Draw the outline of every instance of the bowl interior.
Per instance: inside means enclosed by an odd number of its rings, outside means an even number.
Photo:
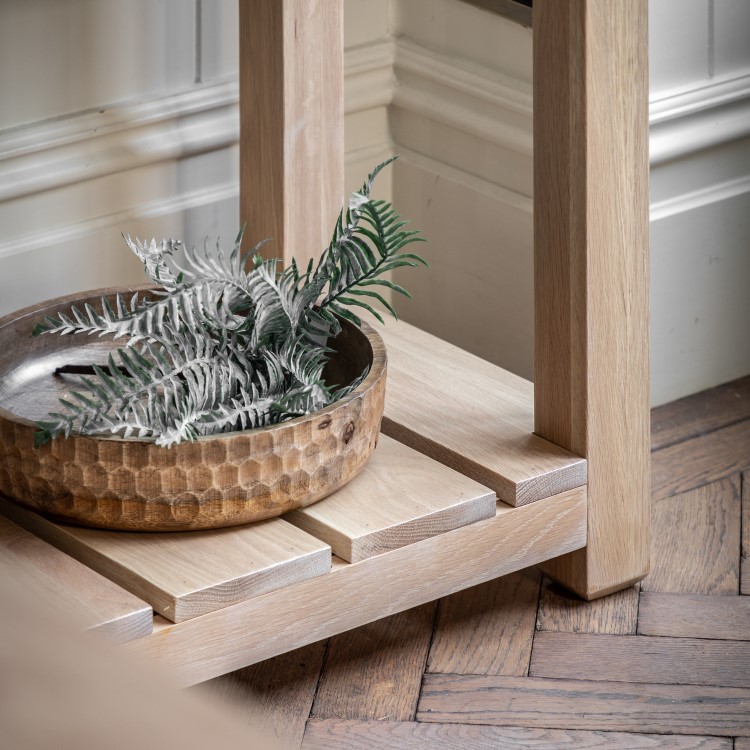
[[[79,377],[75,374],[55,374],[59,367],[74,365],[85,366],[93,364],[106,365],[108,353],[125,345],[125,340],[74,335],[48,334],[36,337],[31,336],[34,325],[44,317],[69,308],[71,301],[69,297],[65,302],[44,303],[34,308],[23,311],[17,317],[9,316],[0,322],[0,410],[24,421],[37,421],[60,409],[59,398],[69,396],[70,389],[75,387]],[[342,320],[342,329],[338,336],[328,341],[328,346],[334,351],[324,370],[324,380],[330,386],[340,387],[349,384],[373,362],[373,350],[367,336],[354,325]],[[100,295],[78,295],[75,303],[79,306],[88,301],[98,308]]]

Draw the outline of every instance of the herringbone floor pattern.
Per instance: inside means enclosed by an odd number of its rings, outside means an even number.
[[[249,726],[261,724],[279,738],[279,747],[309,750],[374,748],[487,750],[497,748],[555,750],[562,748],[678,748],[682,750],[750,750],[750,595],[750,565],[750,377],[656,409],[652,415],[652,477],[653,517],[652,572],[640,585],[592,603],[577,601],[533,569],[499,579],[223,677],[205,686],[231,700],[248,718]]]

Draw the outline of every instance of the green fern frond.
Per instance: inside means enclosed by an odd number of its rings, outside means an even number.
[[[375,304],[396,315],[388,297],[389,291],[409,297],[407,290],[383,275],[399,267],[427,265],[421,257],[404,249],[421,238],[407,227],[389,203],[371,198],[372,182],[391,159],[377,166],[339,214],[331,241],[316,265],[311,261],[303,272],[294,261],[283,271],[276,260],[264,260],[257,253],[263,243],[244,254],[241,249],[244,226],[228,254],[219,245],[186,248],[176,240],[148,241],[123,235],[126,243],[143,263],[147,276],[161,287],[147,294],[103,298],[97,308],[89,303],[45,318],[33,333],[80,334],[128,338],[126,345],[110,354],[107,365],[92,365],[92,375],[79,377],[59,409],[40,422],[34,440],[40,445],[56,436],[76,433],[148,438],[166,446],[205,435],[264,426],[316,411],[351,393],[366,378],[367,370],[351,383],[328,385],[322,375],[332,352],[327,343],[339,333],[342,319],[362,324],[354,309],[366,310],[382,320]]]

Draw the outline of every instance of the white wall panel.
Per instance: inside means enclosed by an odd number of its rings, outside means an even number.
[[[652,96],[668,90],[690,86],[709,77],[709,17],[711,0],[649,0],[649,59],[650,89]]]
[[[97,107],[123,99],[147,95],[192,84],[195,76],[195,9],[193,0],[3,0],[0,5],[0,129]]]
[[[532,253],[533,231],[530,201],[514,200],[514,195],[492,184],[414,153],[406,153],[397,164],[394,182],[394,203],[400,212],[423,230],[428,244],[414,247],[431,265],[431,269],[407,269],[396,271],[395,279],[413,294],[414,301],[395,299],[401,316],[420,327],[526,378],[533,377],[533,324]]]
[[[653,403],[662,403],[693,392],[746,375],[750,372],[750,295],[748,289],[750,269],[750,191],[734,197],[710,203],[651,222],[651,270],[652,339],[651,356]]]
[[[237,74],[239,62],[238,0],[198,0],[199,4],[198,54],[199,58],[198,66],[200,71],[199,75],[202,82],[207,82]]]
[[[714,0],[713,7],[714,19],[713,23],[714,33],[714,75],[719,76],[731,76],[739,73],[746,72],[750,69],[750,2],[746,0]]]

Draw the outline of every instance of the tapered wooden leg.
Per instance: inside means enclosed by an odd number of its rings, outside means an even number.
[[[253,244],[268,237],[273,239],[263,250],[265,257],[281,257],[287,264],[293,256],[303,266],[309,258],[317,257],[329,241],[343,199],[344,183],[343,90],[343,0],[240,0],[240,220],[247,223],[246,235]]]
[[[538,434],[588,459],[588,547],[550,562],[544,570],[583,598],[592,599],[635,583],[648,572],[649,546],[648,236],[648,147],[647,0],[534,0],[534,20],[535,380],[535,429]]]

